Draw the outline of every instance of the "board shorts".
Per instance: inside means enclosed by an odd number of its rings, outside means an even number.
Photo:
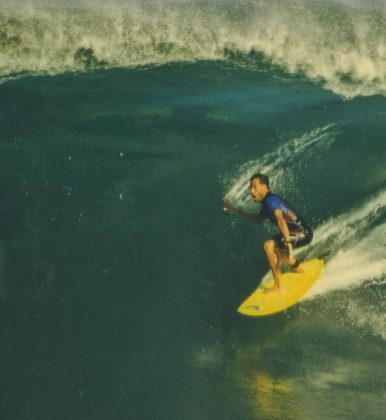
[[[295,249],[302,247],[311,243],[313,238],[313,232],[311,228],[305,228],[300,232],[294,233],[290,232],[290,241],[294,250]],[[277,234],[270,239],[274,240],[279,250],[288,250],[284,239],[281,234]]]

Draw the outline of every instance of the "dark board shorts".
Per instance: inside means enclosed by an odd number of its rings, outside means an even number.
[[[293,249],[296,249],[302,247],[311,243],[313,238],[313,233],[312,229],[308,228],[305,228],[302,232],[296,233],[290,233],[290,242],[292,243]],[[270,238],[274,240],[277,246],[280,250],[286,250],[287,248],[283,237],[280,233]]]

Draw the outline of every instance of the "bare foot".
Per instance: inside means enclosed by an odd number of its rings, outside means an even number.
[[[296,259],[293,255],[292,257],[290,257],[288,261],[290,265],[294,265],[296,263]]]
[[[265,294],[272,294],[283,293],[283,290],[278,286],[273,286],[272,288],[266,289],[265,290]]]
[[[296,266],[298,267],[293,267],[291,270],[292,272],[302,274],[300,273],[305,273],[305,269],[300,265]]]

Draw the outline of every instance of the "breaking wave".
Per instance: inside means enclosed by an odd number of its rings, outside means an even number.
[[[287,1],[239,0],[235,2],[191,2],[181,1],[172,3],[132,1],[123,5],[107,2],[104,6],[62,7],[56,6],[0,7],[0,77],[18,74],[54,74],[100,68],[128,67],[203,60],[222,60],[244,68],[260,71],[280,69],[292,74],[301,74],[348,98],[358,95],[386,94],[386,20],[381,11],[356,9],[325,1],[321,2],[303,0]]]

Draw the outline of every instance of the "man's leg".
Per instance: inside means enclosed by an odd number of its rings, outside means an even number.
[[[284,250],[280,249],[278,251],[278,257],[280,261],[285,263],[289,265],[293,265],[294,263],[294,261],[289,259],[288,250]],[[295,260],[296,262],[296,259]]]
[[[286,250],[279,250],[278,253],[278,257],[279,261],[283,262],[291,266],[291,271],[299,273],[303,273],[304,271],[300,265],[300,261],[295,257],[292,259],[289,258],[288,251]]]
[[[271,289],[269,289],[269,292],[274,291],[280,291],[280,276],[281,274],[279,262],[278,249],[276,243],[272,238],[264,242],[264,250],[266,254],[270,267],[272,271],[275,283],[274,287]]]

